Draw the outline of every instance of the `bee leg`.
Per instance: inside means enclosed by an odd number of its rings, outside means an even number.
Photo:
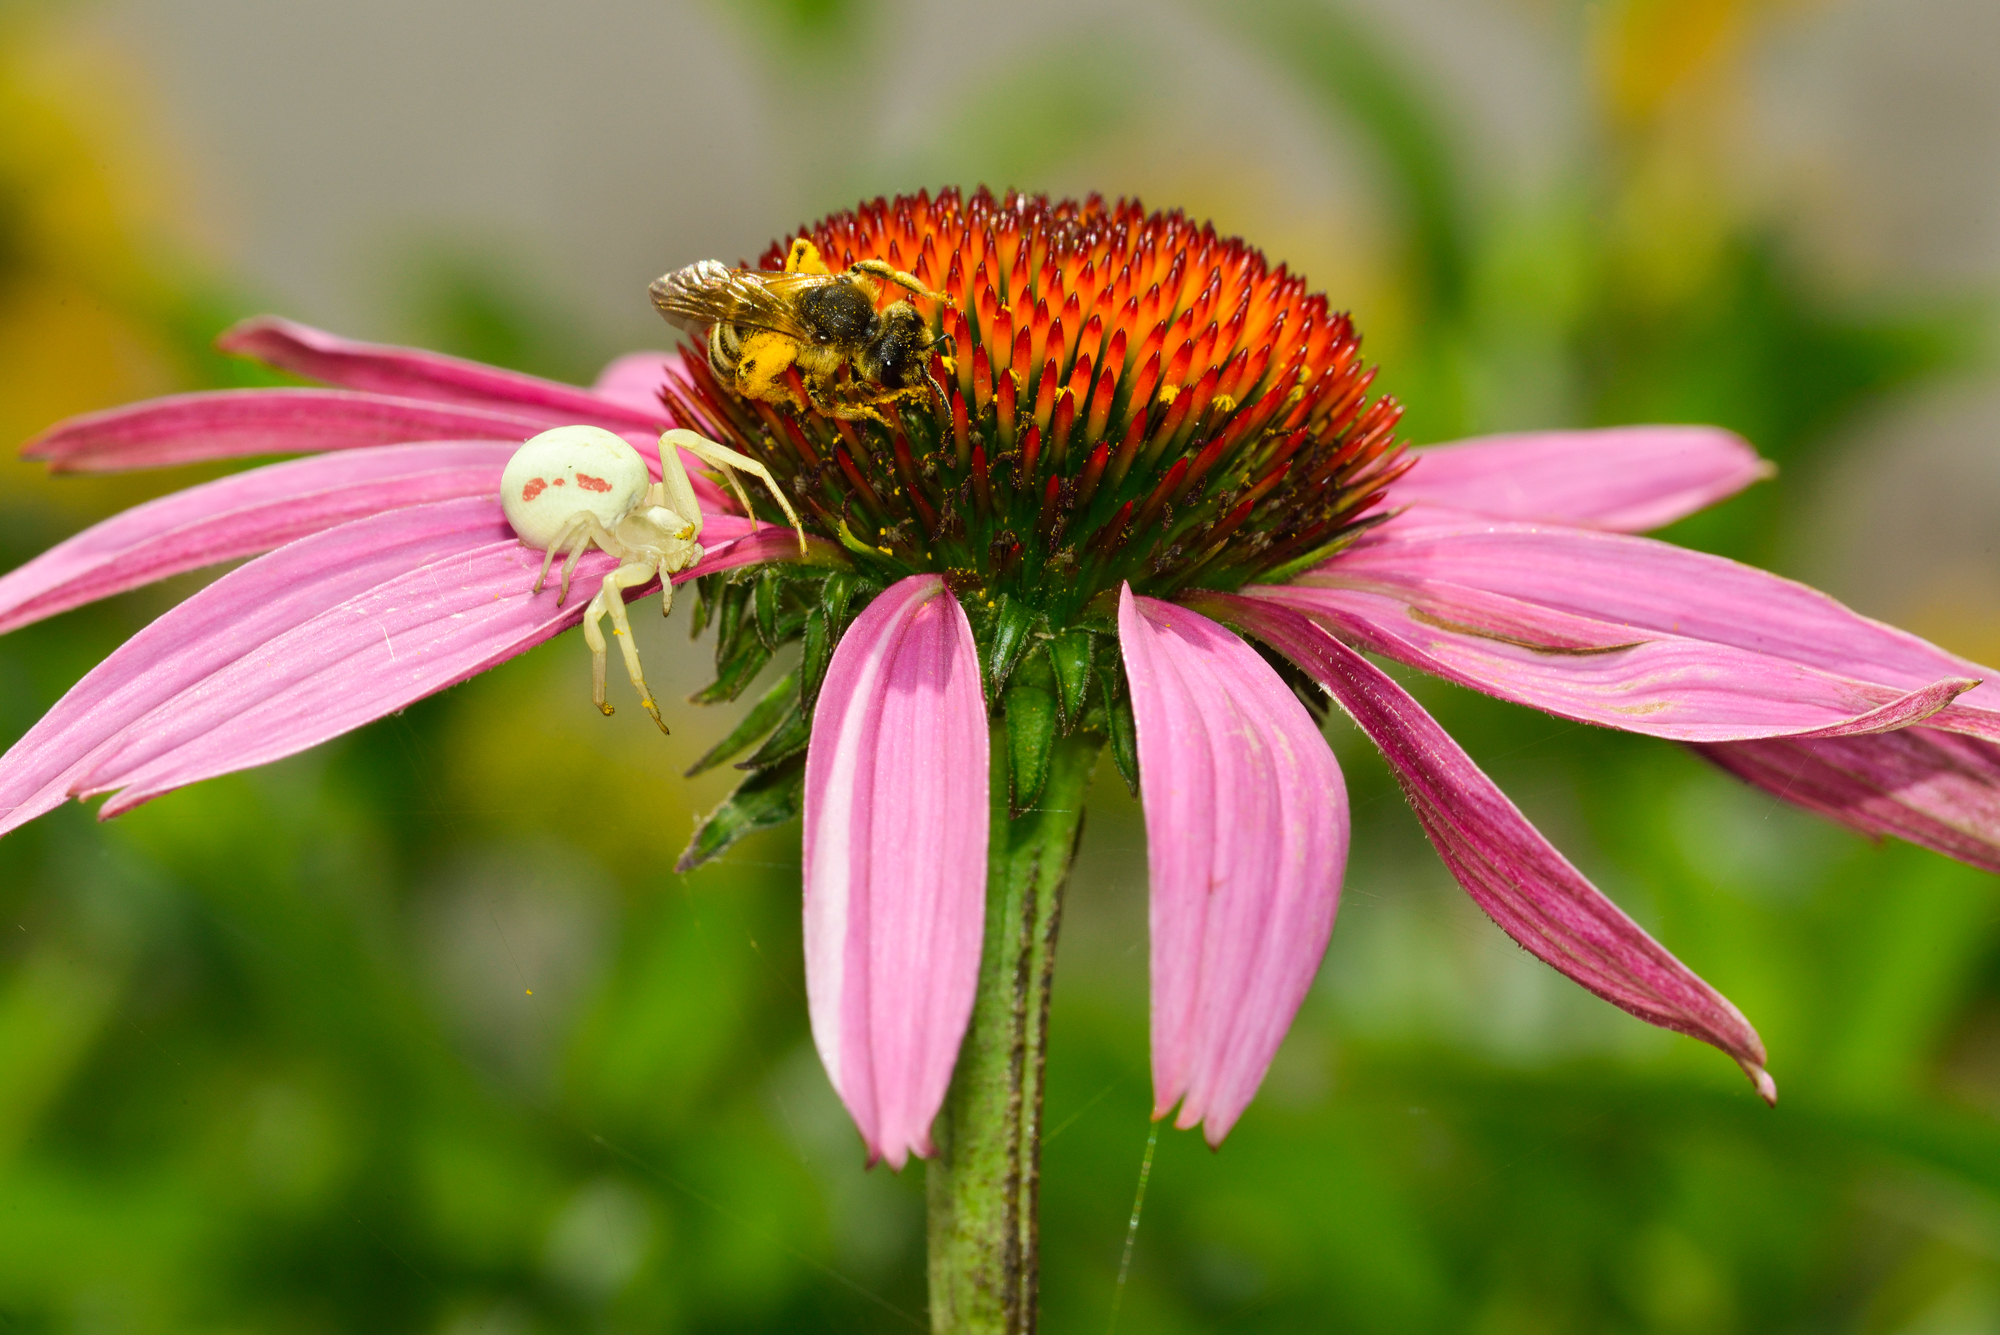
[[[942,302],[950,300],[946,294],[933,291],[912,275],[896,269],[884,260],[863,260],[855,263],[849,271],[871,274],[890,281],[924,298]]]
[[[813,371],[802,375],[802,381],[811,409],[821,415],[838,416],[838,402],[833,398],[834,388],[826,375]]]
[[[845,421],[871,421],[893,430],[893,426],[877,409],[872,403],[865,401],[838,402],[823,410],[826,414]]]
[[[951,333],[941,331],[926,351],[934,352],[942,344],[944,351],[939,357],[948,375],[956,375],[955,346]],[[949,413],[949,400],[935,374],[931,370],[928,359],[924,365],[926,379],[938,397],[941,413]]]
[[[824,274],[828,271],[815,244],[809,238],[801,237],[794,239],[783,268],[786,273]]]

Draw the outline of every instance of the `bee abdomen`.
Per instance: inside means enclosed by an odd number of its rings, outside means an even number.
[[[727,383],[733,382],[741,350],[741,339],[733,326],[719,322],[711,326],[707,341],[708,355],[711,368],[720,379]]]

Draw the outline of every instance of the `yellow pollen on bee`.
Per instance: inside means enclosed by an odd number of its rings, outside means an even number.
[[[798,273],[824,274],[829,272],[816,245],[809,238],[801,237],[794,240],[784,266],[785,272]]]

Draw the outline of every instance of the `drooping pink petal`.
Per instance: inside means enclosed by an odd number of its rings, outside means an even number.
[[[1551,523],[1626,532],[1658,528],[1715,503],[1776,471],[1735,433],[1707,426],[1635,426],[1490,436],[1414,451],[1415,465],[1391,486],[1386,505],[1429,507],[1498,519]]]
[[[205,460],[272,454],[313,453],[422,441],[499,439],[517,444],[548,427],[544,418],[503,410],[343,390],[313,389],[250,389],[201,392],[169,396],[69,418],[48,429],[22,448],[24,457],[46,460],[53,471],[110,471],[161,467]]]
[[[1781,739],[1695,747],[1691,749],[1734,775],[1785,800],[1874,837],[1896,836],[1987,871],[2000,872],[2000,745],[1921,726],[1882,735],[1824,740]]]
[[[638,426],[657,430],[672,424],[663,407],[640,409],[573,386],[419,349],[354,341],[277,317],[264,316],[242,321],[218,337],[217,346],[225,352],[251,357],[278,368],[325,383],[380,394],[492,408],[531,417],[548,426],[577,423],[599,425],[614,430]]]
[[[1202,1124],[1209,1144],[1219,1144],[1253,1097],[1317,972],[1333,926],[1348,847],[1348,811],[1343,776],[1312,718],[1273,669],[1236,635],[1188,609],[1132,595],[1128,584],[1120,592],[1119,635],[1136,724],[1148,843],[1152,1058],[1156,1119],[1180,1104],[1178,1127]]]
[[[1929,719],[1931,726],[2000,739],[2000,688],[1988,680],[1991,671],[1891,626],[1863,617],[1817,590],[1735,562],[1639,537],[1544,526],[1474,522],[1378,532],[1296,582],[1305,587],[1375,592],[1411,605],[1434,595],[1464,604],[1475,596],[1498,595],[1514,613],[1565,614],[1628,629],[1634,639],[1663,634],[1734,648],[1902,692],[1919,691],[1953,679],[1982,681]],[[1399,635],[1411,624],[1405,611],[1376,625]]]
[[[1591,991],[1644,1020],[1709,1042],[1737,1060],[1766,1100],[1775,1103],[1775,1084],[1764,1068],[1766,1054],[1756,1032],[1733,1005],[1681,963],[1604,896],[1545,839],[1422,707],[1380,669],[1296,612],[1262,599],[1203,593],[1189,600],[1206,611],[1224,617],[1271,645],[1320,682],[1383,751],[1438,853],[1476,902],[1524,948]]]
[[[515,447],[506,442],[476,441],[374,447],[272,465],[193,487],[128,510],[82,532],[0,578],[0,634],[76,606],[188,570],[265,551],[318,531],[384,511],[459,497],[495,494],[501,471]]]
[[[681,363],[681,354],[652,351],[626,354],[617,358],[605,367],[591,388],[593,393],[636,410],[652,414],[665,414],[659,391],[667,382],[670,372],[677,371]]]
[[[0,759],[0,835],[61,803],[66,797],[122,789],[99,813],[107,818],[175,787],[289,755],[394,711],[516,655],[579,621],[589,597],[575,595],[558,610],[553,587],[531,594],[542,556],[518,544],[495,499],[465,498],[400,509],[313,534],[233,570],[154,621],[86,676]],[[748,523],[718,516],[703,533],[720,546],[681,579],[797,552],[789,531],[770,529],[732,543]],[[613,557],[592,551],[578,568],[577,585],[585,592],[613,566]]]
[[[804,932],[809,1008],[815,1042],[832,1082],[861,1132],[870,1154],[900,1170],[910,1154],[931,1154],[930,1127],[945,1095],[975,996],[983,931],[988,835],[988,727],[974,640],[965,614],[938,575],[903,578],[865,607],[835,648],[816,706],[806,769],[804,825]]]
[[[1247,588],[1245,594],[1294,608],[1354,643],[1460,684],[1567,718],[1682,741],[1723,741],[1772,736],[1830,736],[1891,730],[1929,719],[1979,683],[1971,677],[1947,677],[1912,691],[1847,678],[1755,651],[1577,616],[1475,589],[1423,580],[1366,587],[1336,586],[1337,571],[1329,570],[1320,584]]]

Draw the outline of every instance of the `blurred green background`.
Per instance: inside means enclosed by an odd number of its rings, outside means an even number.
[[[2000,246],[2000,19],[1987,0],[1280,0],[1272,5],[765,0],[759,5],[183,0],[0,4],[0,436],[18,441],[66,413],[255,375],[205,350],[222,323],[260,309],[580,380],[615,352],[665,341],[642,296],[651,275],[702,256],[745,257],[799,222],[867,195],[947,182],[1142,196],[1245,234],[1352,306],[1417,443],[1527,426],[1702,420],[1740,429],[1783,474],[1667,536],[1804,577],[1972,656],[2000,661],[2000,385],[1990,353]],[[291,762],[178,792],[108,826],[73,806],[0,842],[0,1332],[871,1332],[923,1328],[921,1170],[870,1173],[808,1041],[799,951],[796,829],[763,835],[685,879],[670,861],[728,776],[678,777],[734,716],[682,706],[664,743],[636,710],[603,721],[588,705],[584,648],[569,638]],[[1519,952],[1451,885],[1365,740],[1332,723],[1357,817],[1345,904],[1325,969],[1259,1098],[1220,1152],[1165,1131],[1123,1295],[1116,1286],[1146,1124],[1143,825],[1108,764],[1095,789],[1057,977],[1045,1176],[1045,1329],[1141,1332],[2000,1332],[2000,897],[1994,879],[1902,845],[1875,847],[1738,786],[1674,747],[1571,725],[1429,684],[1425,701],[1573,859],[1760,1025],[1784,1101],[1766,1111],[1723,1057],[1601,1005]],[[0,742],[12,739],[119,641],[197,584],[183,579],[0,638]],[[200,472],[58,480],[0,461],[0,567]],[[706,647],[642,618],[663,699],[700,686]]]

